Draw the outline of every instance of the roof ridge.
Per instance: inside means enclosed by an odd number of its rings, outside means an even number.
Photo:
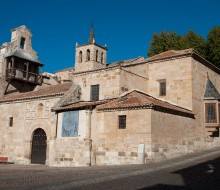
[[[155,97],[145,93],[145,92],[138,90],[137,91],[136,89],[132,91],[127,94],[130,94],[134,92],[138,92],[136,93],[142,94],[146,96],[154,99],[165,103],[170,104],[179,108],[184,109],[188,111],[193,111],[186,108],[180,106],[172,102],[166,101]],[[127,95],[126,93],[123,97]]]
[[[26,92],[15,94],[10,94],[3,96],[0,100],[0,102],[4,102],[15,101],[27,99],[33,99],[43,97],[47,97],[52,96],[61,95],[69,89],[72,84],[73,83],[66,83],[62,84],[52,85],[44,88],[38,89],[40,90]]]

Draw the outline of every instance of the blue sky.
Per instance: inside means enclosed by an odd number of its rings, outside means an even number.
[[[75,50],[75,43],[83,44],[87,42],[90,28],[91,21],[94,20],[96,42],[101,45],[107,44],[108,48],[107,62],[119,61],[125,59],[133,58],[139,56],[147,57],[146,52],[149,48],[150,41],[154,32],[169,31],[175,31],[180,34],[185,34],[188,30],[192,30],[206,38],[210,29],[215,26],[220,26],[220,0],[212,0],[206,1],[202,0],[188,0],[182,1],[166,0],[168,1],[160,0],[151,1],[145,0],[53,0],[0,0],[1,13],[0,26],[0,45],[4,42],[10,41],[10,29],[21,25],[25,25],[33,32],[32,44],[34,49],[38,52],[39,58],[45,65],[43,70],[52,73],[58,70],[74,66]]]

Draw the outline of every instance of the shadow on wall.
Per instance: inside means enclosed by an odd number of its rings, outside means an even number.
[[[219,158],[212,160],[193,166],[186,168],[170,173],[172,175],[178,175],[182,177],[184,184],[185,185],[176,185],[174,181],[173,180],[173,184],[168,184],[170,183],[164,184],[157,184],[153,186],[139,189],[140,190],[191,190],[220,190],[220,156]]]

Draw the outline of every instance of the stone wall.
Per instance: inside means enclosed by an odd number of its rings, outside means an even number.
[[[120,82],[119,84],[120,78],[120,69],[114,69],[112,70],[105,70],[95,71],[90,73],[80,74],[74,75],[74,77],[73,82],[81,86],[82,94],[82,100],[87,101],[91,100],[90,99],[91,85],[95,85],[99,84],[99,99],[103,99],[117,97],[120,95]]]
[[[200,127],[203,131],[204,136],[197,132],[198,126],[194,126],[195,119],[174,115],[156,111],[152,111],[151,136],[151,152],[147,159],[152,160],[159,160],[176,157],[185,154],[199,151],[219,146],[220,144],[220,138],[215,138],[204,135],[206,134],[203,127]]]
[[[143,77],[140,75],[135,74],[133,71],[129,71],[122,69],[121,68],[120,81],[120,94],[125,93],[129,91],[135,90],[139,90],[144,92],[147,93],[148,87],[148,79],[145,77]]]
[[[187,153],[191,151],[190,149],[193,149],[193,141],[196,140],[197,136],[194,132],[195,128],[194,123],[194,119],[186,117],[171,114],[152,110],[151,126],[152,152],[150,158],[154,160],[159,159],[174,157],[183,154]]]
[[[219,93],[220,91],[220,77],[217,73],[205,66],[201,63],[193,59],[192,58],[193,76],[193,80],[192,82],[193,86],[192,91],[193,97],[192,95],[193,105],[193,109],[192,109],[195,114],[196,119],[195,122],[196,129],[195,133],[201,136],[204,136],[211,135],[207,133],[207,129],[205,127],[204,118],[205,120],[204,105],[204,96],[206,85],[207,79],[207,75],[214,85],[218,91]]]
[[[169,60],[149,63],[149,82],[148,91],[149,95],[151,95],[157,98],[163,99],[183,107],[191,110],[193,106],[192,103],[192,68],[191,64],[192,58],[190,57],[184,57],[177,59],[179,58]],[[165,79],[166,81],[166,96],[159,96],[159,81]]]
[[[56,134],[56,117],[55,113],[50,111],[52,106],[58,101],[59,97],[55,97],[51,98],[48,98],[33,100],[13,101],[15,102],[1,103],[0,106],[0,131],[1,135],[0,148],[0,156],[8,156],[10,161],[20,164],[29,164],[31,155],[31,145],[33,133],[37,128],[42,128],[46,132],[47,138],[47,158],[46,162],[49,163],[52,155],[50,145],[51,141],[55,138]],[[13,125],[11,128],[9,125],[9,117],[13,117]]]
[[[85,110],[81,110],[80,109],[79,114],[79,115],[78,136],[74,137],[62,137],[61,133],[62,133],[63,112],[58,114],[57,137],[54,141],[53,146],[54,151],[53,160],[50,165],[57,166],[86,166],[90,165],[90,153],[89,155],[90,149],[90,145],[86,140],[86,112]]]
[[[122,94],[135,89],[147,92],[148,86],[148,79],[145,77],[143,77],[132,72],[131,71],[119,68],[115,68],[111,69],[107,69],[98,71],[89,72],[80,74],[74,74],[73,77],[73,82],[80,85],[82,90],[82,100],[86,101],[90,101],[91,85],[94,85],[99,84],[99,99],[103,99],[114,98],[119,96]]]
[[[140,110],[119,111],[105,112],[97,112],[97,138],[94,144],[96,144],[96,152],[95,150],[96,163],[97,165],[118,164],[131,164],[140,163],[139,158],[138,147],[143,144],[145,145],[145,152],[150,152],[151,150],[151,118],[151,110],[145,109]],[[126,129],[118,129],[118,115],[126,115],[127,119],[126,124]],[[145,157],[149,156],[146,153]]]
[[[60,81],[66,80],[70,80],[70,74],[74,72],[74,68],[70,68],[62,70],[56,72],[55,75],[57,76],[57,80]]]

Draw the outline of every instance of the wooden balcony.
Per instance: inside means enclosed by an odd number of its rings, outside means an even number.
[[[6,80],[8,81],[13,79],[14,80],[18,80],[30,83],[39,85],[42,84],[42,75],[40,74],[29,72],[16,68],[10,68],[6,70]]]

